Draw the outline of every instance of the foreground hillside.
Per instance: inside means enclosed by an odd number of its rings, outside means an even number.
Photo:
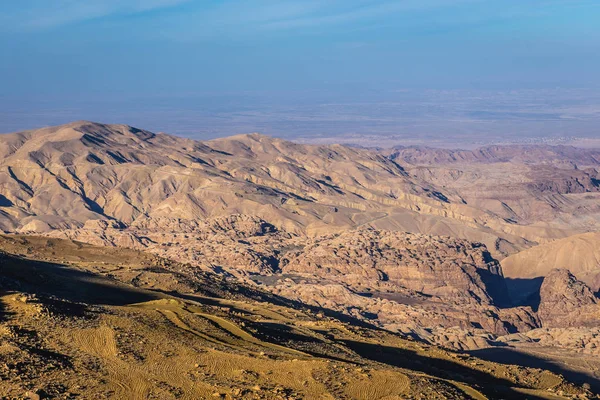
[[[501,398],[554,398],[584,394],[585,390],[568,383],[561,376],[545,371],[483,361],[466,354],[456,354],[400,337],[348,318],[340,320],[329,311],[308,307],[244,286],[233,286],[211,274],[186,274],[187,266],[130,250],[110,249],[39,237],[12,236],[0,238],[0,248],[19,254],[0,253],[0,395],[9,398],[131,398],[136,399],[159,398],[300,399]]]

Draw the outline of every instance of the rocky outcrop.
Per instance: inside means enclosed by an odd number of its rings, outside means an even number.
[[[538,313],[544,326],[547,327],[559,327],[582,326],[586,325],[593,326],[600,326],[600,304],[591,289],[581,281],[577,280],[575,276],[566,269],[555,269],[545,277],[540,290],[540,303]]]
[[[545,327],[531,330],[524,333],[508,335],[494,339],[504,343],[534,343],[539,346],[548,347],[552,347],[567,351],[572,351],[579,354],[591,355],[596,356],[600,355],[600,327],[583,327],[551,328]]]
[[[499,263],[491,257],[485,246],[447,237],[434,237],[423,235],[365,229],[345,232],[339,235],[318,238],[309,242],[302,250],[287,253],[282,262],[282,271],[286,273],[307,274],[342,283],[358,292],[396,292],[395,288],[407,289],[424,295],[441,297],[458,304],[462,302],[474,302],[478,304],[507,306],[509,302],[505,284]]]
[[[189,264],[197,268],[259,285],[283,297],[353,316],[379,326],[457,349],[466,349],[474,345],[473,340],[486,332],[502,335],[517,331],[525,331],[541,326],[536,316],[529,307],[508,308],[506,289],[500,266],[483,245],[450,238],[370,229],[366,228],[313,238],[294,235],[272,227],[262,220],[242,215],[232,215],[225,218],[208,219],[195,225],[189,233],[178,232],[179,225],[173,221],[174,231],[163,231],[148,223],[144,228],[110,229],[95,232],[88,229],[64,230],[50,235],[105,245],[131,243],[130,247],[147,250],[163,257]],[[444,334],[445,330],[455,328],[465,332],[459,335],[455,333]]]

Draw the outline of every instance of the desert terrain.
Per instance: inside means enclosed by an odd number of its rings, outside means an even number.
[[[202,142],[130,127],[81,121],[57,127],[0,135],[0,292],[0,395],[10,398],[242,398],[372,399],[415,398],[592,398],[600,394],[600,235],[600,149],[560,146],[491,146],[474,150],[445,150],[422,147],[376,148],[299,144],[254,133]]]

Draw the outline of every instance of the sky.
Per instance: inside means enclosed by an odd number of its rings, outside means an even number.
[[[427,121],[436,110],[452,107],[452,98],[461,103],[486,104],[487,110],[473,109],[471,113],[501,111],[509,101],[511,110],[531,107],[531,98],[543,103],[550,89],[557,97],[548,108],[585,108],[585,118],[600,117],[600,104],[595,94],[600,86],[600,2],[596,0],[318,0],[22,0],[0,2],[0,133],[81,119],[104,118],[108,122],[145,124],[145,128],[202,137],[214,136],[261,129],[274,135],[310,136],[314,129],[321,135],[375,134],[368,124],[346,131],[330,123],[319,127],[309,106],[347,104],[346,115],[355,105],[369,103],[367,117],[381,121],[378,105],[390,108],[393,115],[430,104],[428,112],[415,110],[414,121]],[[421,134],[400,121],[389,123],[387,132]],[[444,135],[443,124],[426,133]],[[571,129],[582,129],[585,135],[599,134],[574,125]],[[253,114],[244,126],[243,112]],[[485,135],[475,124],[471,133]],[[310,128],[303,127],[302,120],[311,120]],[[236,113],[237,119],[233,125],[229,113]],[[466,117],[454,110],[452,118]],[[261,114],[261,124],[256,124],[256,112]],[[296,124],[280,124],[291,118]]]

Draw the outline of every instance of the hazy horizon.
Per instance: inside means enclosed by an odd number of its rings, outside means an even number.
[[[139,1],[92,0],[84,2],[30,0],[0,5],[0,50],[11,61],[1,64],[0,131],[4,133],[81,120],[118,123],[200,139],[255,132],[302,141],[323,143],[386,144],[471,145],[495,143],[574,143],[582,139],[599,139],[600,113],[600,53],[600,32],[595,25],[600,18],[600,3],[581,0],[566,2],[548,0],[492,2],[483,0],[327,1],[223,1],[165,0]]]

